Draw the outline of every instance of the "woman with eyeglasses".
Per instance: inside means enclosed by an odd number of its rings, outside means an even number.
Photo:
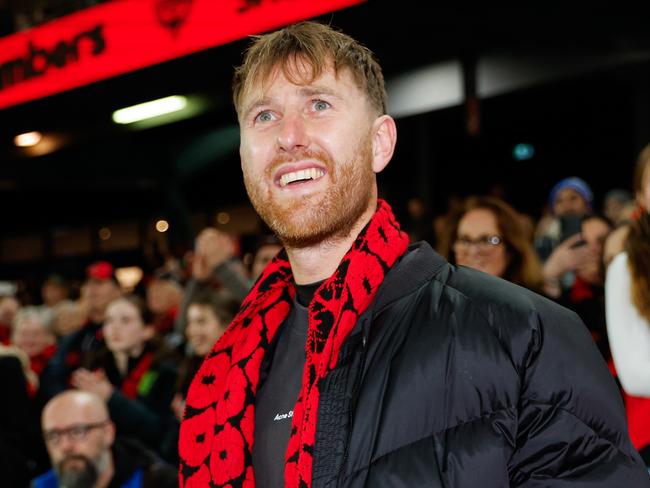
[[[471,267],[492,275],[497,276],[535,291],[541,290],[542,282],[541,265],[526,231],[521,215],[505,202],[493,197],[471,197],[466,201],[463,209],[456,219],[451,231],[451,241],[448,249],[442,250],[451,263]]]

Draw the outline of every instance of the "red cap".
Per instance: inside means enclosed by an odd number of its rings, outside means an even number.
[[[88,279],[105,280],[115,280],[114,271],[113,265],[106,261],[98,261],[93,263],[86,268],[86,274]]]

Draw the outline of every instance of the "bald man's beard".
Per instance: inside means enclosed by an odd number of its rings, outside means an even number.
[[[276,168],[283,163],[308,160],[318,162],[326,168],[329,185],[324,192],[298,196],[288,201],[277,201],[270,190],[264,191],[254,176],[244,172],[244,181],[250,199],[259,215],[285,246],[293,248],[303,248],[326,242],[348,237],[354,226],[374,201],[376,180],[372,167],[372,145],[369,137],[359,144],[359,149],[351,160],[338,165],[323,151],[301,151],[289,158],[285,156],[276,158],[267,168],[265,176],[266,181],[271,181]]]
[[[97,467],[88,457],[78,454],[72,454],[64,458],[56,467],[57,476],[60,488],[93,488],[97,480],[99,475]]]

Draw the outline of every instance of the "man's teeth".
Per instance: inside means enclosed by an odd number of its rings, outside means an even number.
[[[310,169],[299,170],[294,172],[283,174],[280,178],[280,186],[284,187],[289,184],[296,181],[312,179],[313,180],[319,178],[325,174],[323,170],[315,168],[308,168]]]

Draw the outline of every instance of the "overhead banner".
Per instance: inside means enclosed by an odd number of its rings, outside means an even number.
[[[115,0],[74,13],[28,30],[0,38],[0,109],[40,98],[156,64],[240,39],[298,21],[360,3],[365,0]]]

